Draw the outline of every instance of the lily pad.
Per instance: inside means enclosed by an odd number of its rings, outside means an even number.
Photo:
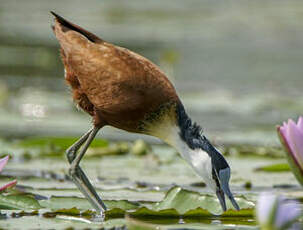
[[[0,229],[21,229],[26,230],[39,229],[43,228],[44,229],[63,229],[61,230],[70,229],[122,229],[125,224],[125,219],[114,219],[108,220],[104,222],[94,222],[82,217],[78,217],[65,215],[57,215],[56,218],[42,218],[42,216],[27,216],[20,218],[16,218],[0,219]]]
[[[126,219],[126,225],[128,229],[142,229],[146,230],[153,229],[175,229],[173,230],[181,229],[179,230],[189,229],[220,230],[226,229],[230,230],[235,229],[239,230],[256,229],[260,228],[249,225],[256,224],[254,221],[244,222],[239,219],[232,219],[232,221],[226,218],[221,220],[217,220],[219,224],[215,224],[214,218],[205,218],[203,217],[198,219],[180,218],[161,219],[157,218],[153,219],[141,219],[135,218],[131,216],[126,216],[125,221]]]
[[[209,213],[217,215],[222,213],[221,207],[217,197],[209,195],[203,195],[196,192],[186,190],[179,187],[174,187],[168,191],[163,201],[159,202],[154,205],[153,210],[157,211],[167,209],[175,209],[178,213],[182,215],[194,209],[201,208],[208,211]],[[250,201],[243,197],[235,197],[237,202],[242,209],[254,209],[254,203]],[[227,200],[227,209],[233,209],[232,204]]]
[[[45,208],[48,208],[52,210],[59,210],[76,208],[79,210],[87,210],[92,209],[92,207],[88,201],[84,198],[74,197],[56,197],[54,196],[49,199],[39,201],[40,205]],[[139,204],[135,202],[132,202],[124,200],[104,200],[104,202],[108,209],[112,209],[117,208],[124,210],[127,210],[134,209],[138,208]]]
[[[36,210],[41,208],[40,204],[39,203],[32,195],[22,194],[12,195],[8,195],[0,194],[0,209],[8,209],[27,210]]]
[[[291,171],[291,170],[288,164],[286,163],[282,163],[278,164],[273,164],[260,167],[256,169],[255,170],[255,171],[272,172],[287,172]]]

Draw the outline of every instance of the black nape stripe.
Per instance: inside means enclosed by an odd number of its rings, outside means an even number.
[[[194,149],[200,148],[204,151],[211,157],[213,166],[217,171],[217,173],[220,169],[224,169],[228,167],[229,167],[228,164],[222,154],[218,152],[215,148],[209,141],[202,133],[202,128],[197,124],[192,122],[192,121],[186,113],[184,106],[180,103],[179,103],[176,108],[177,112],[177,118],[178,124],[180,128],[180,132],[179,134],[182,140],[186,142],[189,147],[189,148]]]
[[[193,123],[192,121],[186,113],[184,107],[181,102],[179,103],[178,103],[176,108],[178,125],[179,125],[180,129],[180,133],[179,134],[182,140],[184,140],[188,145],[191,149],[200,148],[201,148],[199,141],[201,137],[202,133],[202,129],[197,123]]]

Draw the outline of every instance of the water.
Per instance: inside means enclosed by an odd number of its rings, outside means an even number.
[[[77,110],[73,104],[68,87],[64,84],[62,64],[59,57],[58,44],[50,27],[53,21],[51,10],[95,33],[103,39],[138,52],[160,66],[174,84],[190,116],[203,126],[206,134],[218,146],[241,145],[280,146],[276,133],[276,126],[289,118],[295,119],[303,113],[302,41],[303,35],[302,24],[303,2],[298,0],[239,1],[197,0],[142,1],[138,0],[126,1],[119,0],[109,1],[92,0],[88,2],[77,0],[48,1],[34,0],[21,1],[15,0],[0,0],[0,137],[9,137],[13,143],[1,142],[1,154],[11,153],[14,157],[6,175],[17,177],[20,185],[25,186],[33,193],[45,196],[82,196],[70,181],[62,181],[68,169],[67,162],[50,154],[46,156],[14,147],[15,138],[34,136],[79,136],[88,130],[91,121],[89,116]],[[125,199],[133,201],[161,201],[173,183],[192,190],[208,194],[208,189],[192,186],[200,181],[186,164],[169,148],[157,145],[153,147],[156,155],[150,154],[144,157],[114,156],[104,157],[98,161],[89,158],[84,164],[89,176],[107,199]],[[232,157],[228,159],[233,169],[232,188],[237,194],[242,194],[254,201],[260,191],[268,190],[296,198],[302,197],[301,189],[290,172],[267,174],[253,171],[258,167],[272,163],[284,163],[285,159],[259,158],[248,158],[242,153],[242,158]],[[157,227],[170,228],[221,229],[256,229],[254,219],[235,220],[223,219],[167,219],[139,220],[128,217],[108,220],[103,226],[151,228],[159,222]],[[43,218],[44,209],[37,214],[23,218],[14,218],[10,214],[0,221],[0,225],[8,228],[50,226],[64,229],[77,224],[77,228],[99,228],[100,225],[80,216],[59,215],[54,218]],[[133,140],[140,137],[151,143],[160,143],[158,139],[129,133],[106,127],[99,135],[110,140]],[[265,150],[248,148],[247,154]],[[232,147],[226,151],[231,155],[238,150]],[[49,171],[41,174],[46,165],[50,165]],[[250,190],[245,188],[247,181],[253,185]],[[42,178],[38,175],[52,175],[51,178]],[[286,190],[281,184],[291,185]],[[31,175],[30,179],[21,175]]]
[[[32,129],[31,134],[49,132],[54,133],[68,133],[81,134],[88,127],[88,118],[75,112],[70,100],[67,88],[64,86],[62,66],[58,54],[58,45],[50,28],[52,17],[48,12],[52,10],[94,32],[106,40],[131,49],[147,57],[159,65],[166,72],[174,83],[190,115],[204,127],[208,135],[223,142],[244,142],[277,145],[275,126],[290,117],[295,118],[303,112],[302,94],[303,80],[301,75],[302,65],[302,46],[301,14],[303,7],[302,1],[269,1],[265,3],[261,1],[229,1],[225,2],[215,1],[149,1],[145,3],[138,1],[125,2],[121,1],[92,1],[88,4],[78,1],[68,1],[52,2],[32,0],[24,2],[2,0],[0,14],[0,77],[1,89],[0,100],[2,107],[0,122],[3,131],[9,135],[17,134],[22,135],[26,134],[25,130]],[[23,112],[24,104],[37,104],[43,111],[43,116],[37,118],[34,113],[30,119],[25,118]],[[59,120],[66,112],[74,125]],[[40,126],[39,119],[45,124],[51,123],[41,130],[33,124]],[[105,132],[105,136],[112,137],[117,133],[110,130]]]

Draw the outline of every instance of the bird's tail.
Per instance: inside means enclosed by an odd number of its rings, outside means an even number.
[[[101,43],[104,41],[92,33],[84,29],[79,26],[68,21],[62,17],[52,11],[50,13],[55,16],[55,20],[56,22],[54,26],[52,26],[52,28],[54,31],[56,35],[56,27],[61,27],[61,30],[64,32],[70,31],[71,30],[79,33],[84,36],[89,40],[92,42],[97,43]]]

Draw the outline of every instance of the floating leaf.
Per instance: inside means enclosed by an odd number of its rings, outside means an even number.
[[[199,193],[191,191],[186,190],[179,187],[174,187],[168,191],[164,199],[160,202],[154,205],[153,210],[174,209],[180,214],[184,214],[190,210],[201,208],[206,210],[213,214],[221,214],[222,212],[220,204],[217,197],[209,195],[203,195]],[[254,204],[243,197],[236,197],[235,199],[241,208],[253,208]],[[227,208],[231,209],[233,208],[232,204],[228,201],[227,204]]]
[[[69,209],[63,208],[65,209],[59,209],[55,211],[55,213],[60,214],[76,215],[79,215],[80,214],[80,210],[74,207]]]
[[[91,221],[86,218],[78,217],[72,217],[68,215],[50,216],[45,216],[49,218],[42,218],[45,217],[40,215],[38,216],[26,216],[22,218],[11,218],[5,219],[7,218],[0,219],[0,229],[20,229],[24,230],[41,229],[120,229],[124,229],[125,221],[124,219],[113,219],[103,222],[97,222]]]
[[[126,223],[127,229],[138,230],[153,230],[157,229],[158,230],[163,229],[165,228],[160,228],[159,225],[155,225],[150,223],[145,223],[147,222],[140,221],[136,219],[128,217],[126,217]]]
[[[142,207],[134,211],[127,211],[127,215],[128,213],[131,217],[142,218],[155,218],[153,217],[162,218],[180,218],[182,215],[182,218],[214,218],[214,214],[205,209],[199,207],[195,209],[190,210],[184,213],[179,213],[176,209],[170,208],[172,209],[165,209],[156,211],[145,207]],[[254,209],[250,208],[246,208],[248,209],[241,209],[240,211],[232,210],[228,210],[221,215],[220,216],[216,216],[217,219],[223,219],[227,217],[230,218],[252,218],[254,215]]]
[[[177,212],[177,210],[173,209],[155,210],[149,209],[145,207],[142,207],[132,212],[128,212],[131,216],[138,217],[155,217],[153,216],[162,217],[180,217],[180,213]]]
[[[0,194],[0,209],[13,209],[26,210],[31,209],[36,210],[41,208],[40,204],[39,203],[33,196],[25,194],[12,195],[8,195]]]
[[[255,171],[272,172],[289,172],[291,170],[288,164],[286,163],[282,163],[278,164],[273,164],[265,166],[260,167],[256,169],[255,170]]]
[[[40,205],[45,208],[48,208],[52,210],[69,209],[76,208],[80,210],[87,210],[92,209],[92,207],[90,203],[85,198],[73,197],[60,197],[54,196],[49,199],[39,201]],[[138,208],[139,204],[137,203],[124,200],[105,200],[104,202],[107,207],[110,211],[110,209],[118,208],[123,210],[127,210],[134,209]]]
[[[252,208],[245,208],[238,211],[236,210],[228,210],[221,215],[223,217],[250,217],[254,216],[254,209]]]
[[[184,217],[212,217],[217,214],[222,213],[220,204],[216,197],[208,195],[203,195],[196,192],[186,190],[179,187],[174,187],[168,191],[162,202],[156,203],[150,208],[142,207],[134,211],[130,211],[128,212],[131,216],[136,217],[150,217],[154,216],[163,217],[175,217],[177,218],[181,216]],[[236,199],[242,209],[238,211],[230,209],[222,214],[221,217],[253,217],[253,212],[254,204],[243,197],[236,197]],[[232,208],[232,204],[228,204],[227,208]]]

